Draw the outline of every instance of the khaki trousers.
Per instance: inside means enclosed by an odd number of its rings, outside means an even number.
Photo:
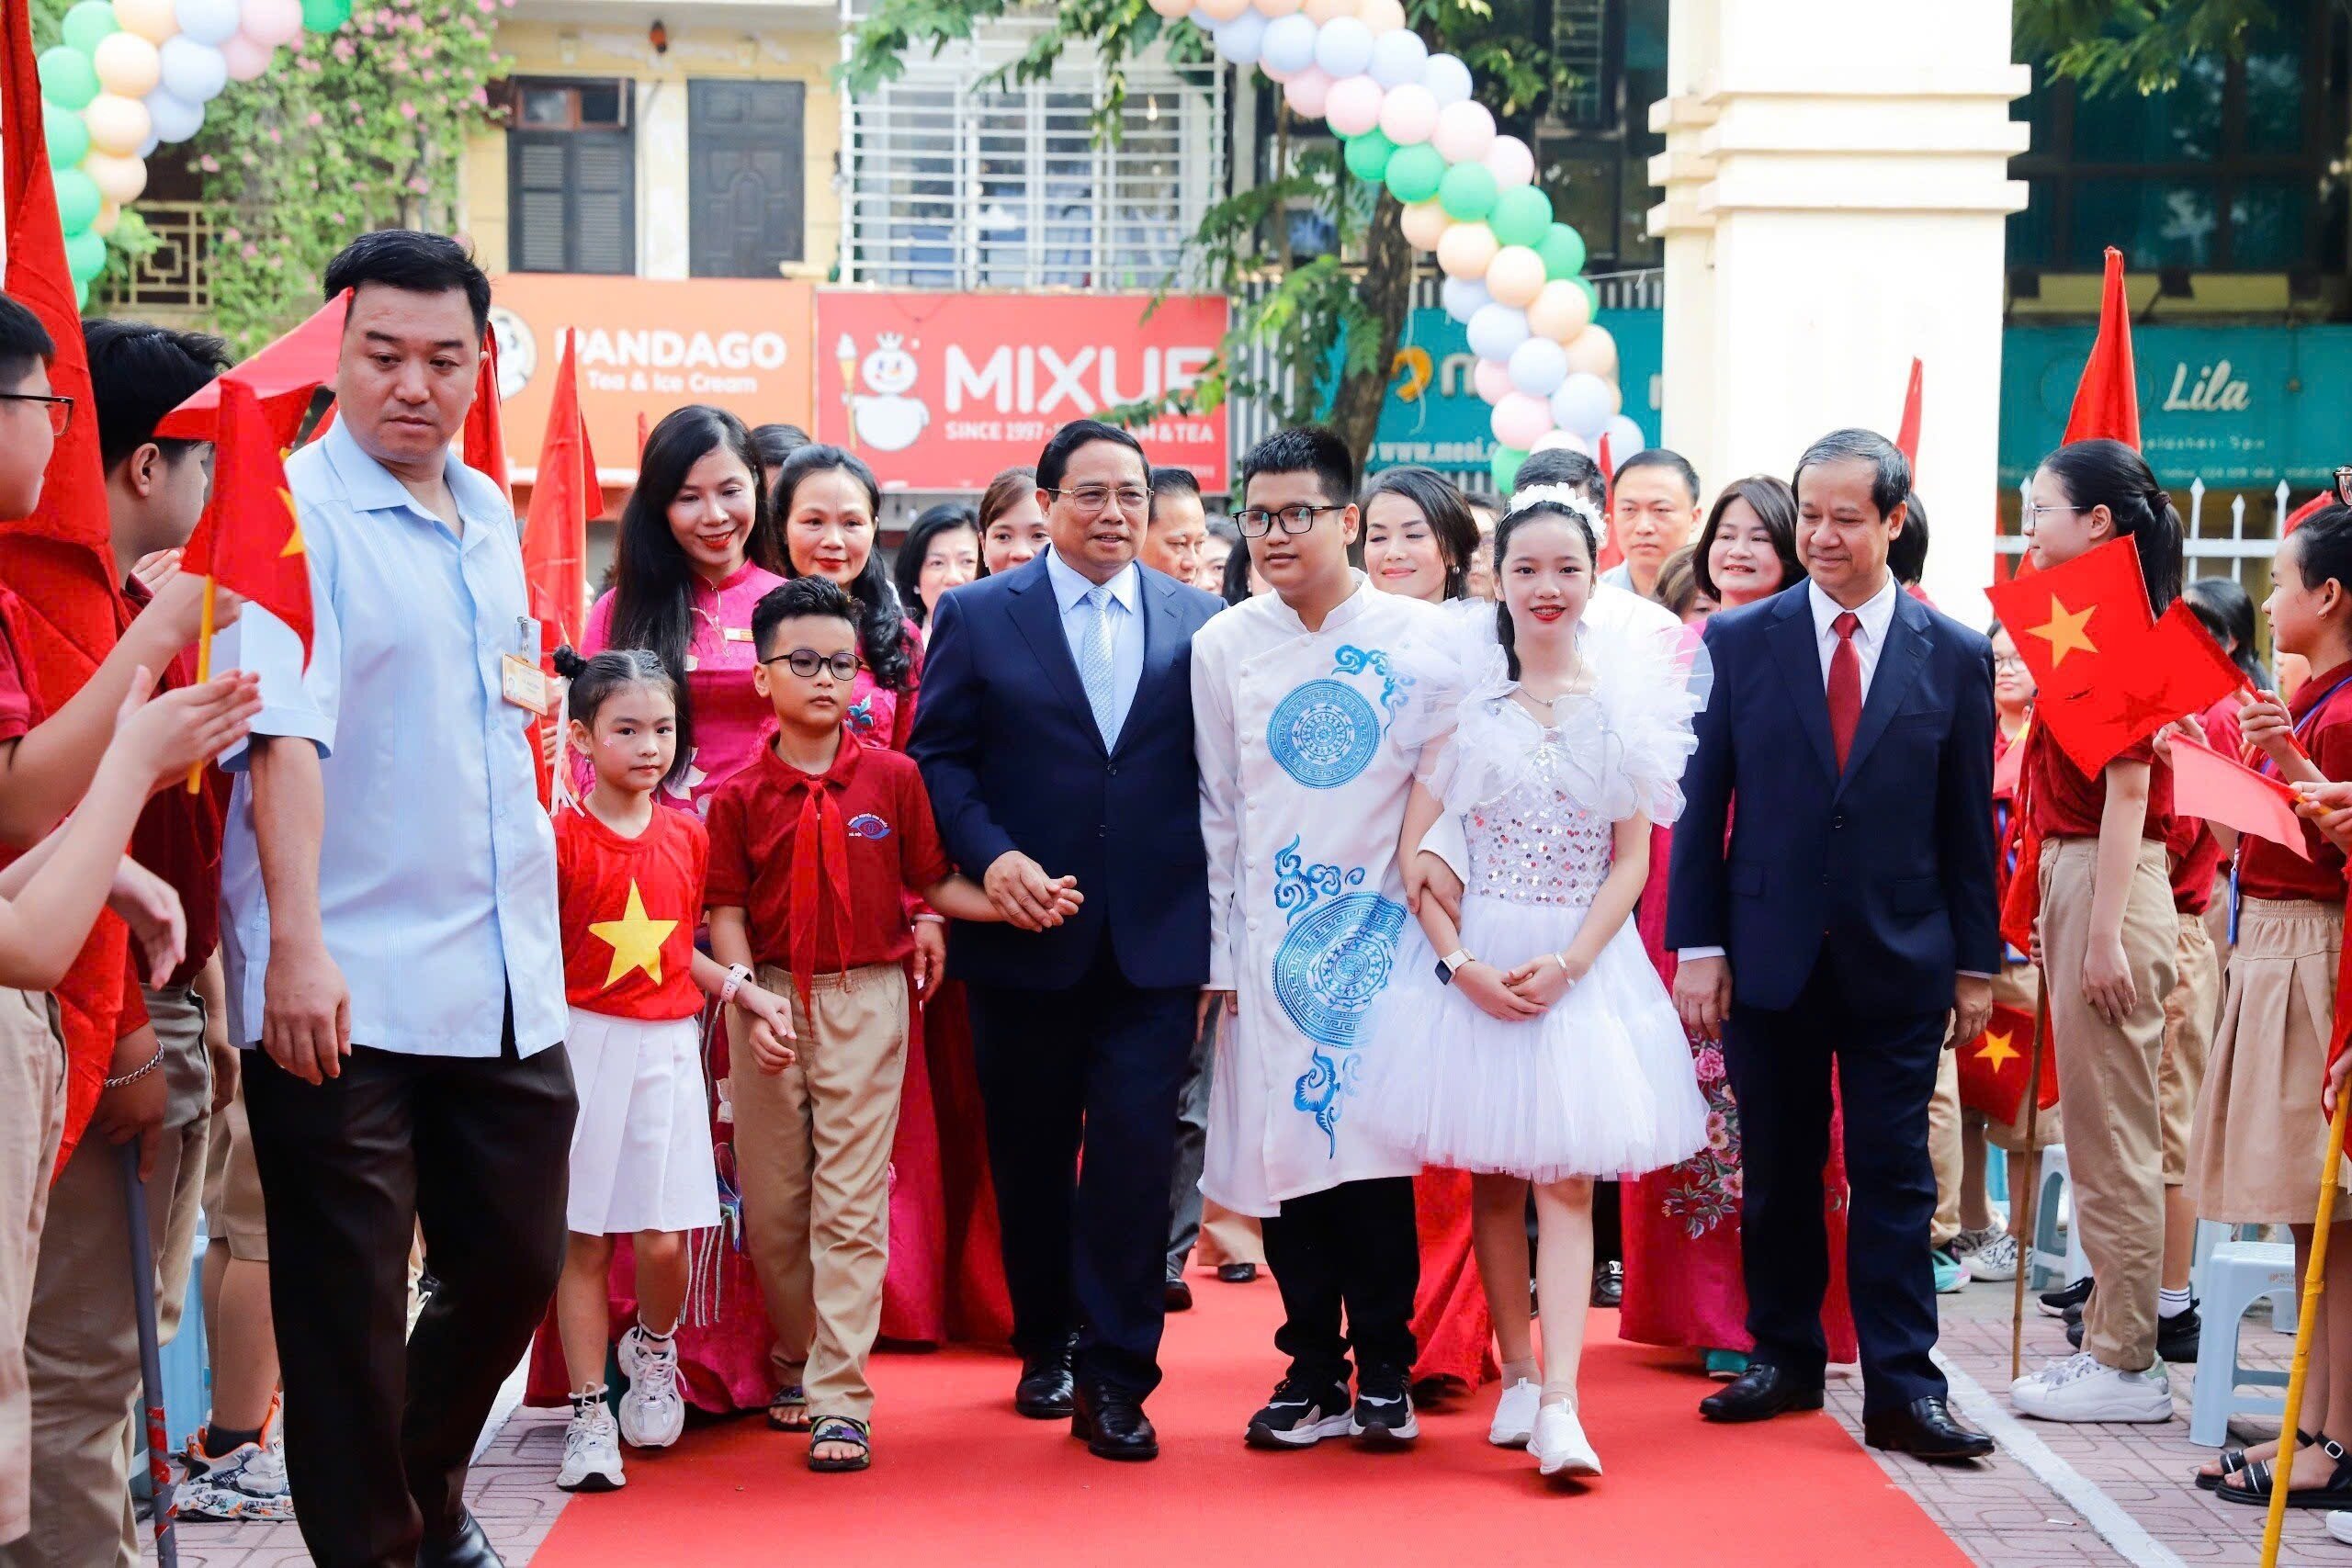
[[[1928,1144],[1937,1186],[1937,1203],[1929,1237],[1931,1247],[1941,1248],[1961,1234],[1961,1189],[1963,1170],[1962,1118],[1959,1089],[1958,1051],[1949,1048],[1940,1054],[1934,1093],[1928,1106]]]
[[[0,1550],[0,1564],[24,1568],[136,1568],[141,1554],[129,1483],[136,1441],[132,1416],[141,1379],[121,1149],[93,1130],[83,1137],[52,1189],[25,1347],[31,1391],[33,1529],[24,1539]],[[160,1337],[170,1343],[184,1308],[211,1117],[202,1004],[192,989],[147,990],[148,1008],[163,1055],[167,1100],[161,1140],[147,1184],[150,1256],[154,1259]]]
[[[40,1246],[64,1120],[66,1062],[54,1005],[46,994],[0,988],[0,1543],[24,1536],[30,1525],[28,1460],[31,1439],[25,1341],[37,1276]]]
[[[2096,840],[2070,837],[2046,843],[2042,855],[2040,938],[2044,958],[2051,1032],[2064,1107],[2075,1219],[2098,1288],[2086,1305],[2085,1348],[2103,1365],[2128,1371],[2145,1371],[2155,1359],[2156,1309],[2164,1245],[2164,1157],[2160,1080],[2167,998],[2174,987],[2181,928],[2169,894],[2166,853],[2160,843],[2143,841],[2124,908],[2122,943],[2138,1003],[2119,1026],[2106,1023],[2086,1000],[2080,981],[2089,941]]]
[[[2165,1000],[2164,1046],[2158,1073],[2164,1182],[2168,1188],[2186,1184],[2192,1126],[2219,1020],[2222,976],[2218,953],[2202,915],[2179,914],[2176,982]]]
[[[1253,1216],[1237,1213],[1204,1198],[1200,1236],[1193,1260],[1200,1268],[1216,1268],[1229,1264],[1250,1264],[1265,1267],[1264,1248],[1260,1221]]]
[[[778,1076],[760,1071],[730,1011],[729,1093],[734,1113],[734,1146],[748,1246],[777,1341],[770,1356],[779,1385],[803,1387],[811,1416],[869,1420],[874,1398],[865,1367],[878,1331],[887,1258],[890,1158],[905,1073],[910,1007],[907,976],[898,965],[876,965],[817,977],[805,1005],[787,970],[763,965],[758,984],[792,1002],[797,1060]]]

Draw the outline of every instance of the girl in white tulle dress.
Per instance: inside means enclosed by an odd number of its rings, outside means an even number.
[[[1539,1224],[1537,1274],[1546,1371],[1530,1447],[1543,1473],[1599,1474],[1601,1469],[1578,1421],[1576,1389],[1591,1270],[1591,1183],[1671,1165],[1703,1146],[1707,1119],[1683,1029],[1631,921],[1646,874],[1651,826],[1679,815],[1679,781],[1704,693],[1675,628],[1606,630],[1579,624],[1594,581],[1595,531],[1583,510],[1562,498],[1526,504],[1502,521],[1495,545],[1503,604],[1449,610],[1443,642],[1411,656],[1416,720],[1398,738],[1421,746],[1421,772],[1402,828],[1408,852],[1444,811],[1461,816],[1471,864],[1458,925],[1433,897],[1420,900],[1420,935],[1400,948],[1396,978],[1364,1025],[1363,1116],[1367,1132],[1429,1165],[1527,1177],[1533,1184]]]

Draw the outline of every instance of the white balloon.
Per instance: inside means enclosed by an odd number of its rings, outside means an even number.
[[[1567,376],[1549,397],[1555,424],[1588,439],[1597,439],[1607,427],[1615,412],[1615,399],[1610,385],[1600,377],[1583,371]]]
[[[1213,35],[1217,52],[1224,59],[1238,65],[1248,66],[1260,60],[1263,39],[1269,26],[1265,18],[1253,9],[1246,11],[1233,20],[1216,25]]]
[[[1492,302],[1476,310],[1466,326],[1469,346],[1480,358],[1507,362],[1514,351],[1531,336],[1524,311]],[[1608,416],[1604,406],[1603,420]]]
[[[216,48],[236,34],[240,28],[241,9],[238,0],[175,0],[175,14],[180,31],[198,43]]]
[[[1472,96],[1473,83],[1469,69],[1456,55],[1442,53],[1430,56],[1419,82],[1435,96],[1441,108],[1453,103],[1466,100]]]
[[[1369,28],[1361,21],[1351,16],[1341,16],[1321,25],[1318,31],[1314,62],[1336,81],[1364,73],[1372,59],[1374,39]]]
[[[1260,54],[1261,63],[1269,70],[1295,73],[1315,63],[1317,25],[1302,14],[1294,14],[1268,22],[1262,37]]]
[[[162,89],[186,104],[199,106],[220,95],[229,81],[228,64],[220,49],[198,41],[184,33],[166,40],[160,50]]]
[[[1646,437],[1638,423],[1629,416],[1619,414],[1607,421],[1601,434],[1595,437],[1595,451],[1602,436],[1608,441],[1612,464],[1619,464],[1647,446]]]
[[[1587,443],[1573,433],[1556,428],[1539,440],[1530,449],[1531,453],[1539,451],[1556,450],[1571,451],[1589,457],[1591,454]]]
[[[1445,311],[1453,321],[1466,325],[1480,309],[1492,302],[1491,296],[1483,284],[1476,279],[1447,277],[1441,287],[1441,302]]]
[[[1498,186],[1505,188],[1532,184],[1535,172],[1533,154],[1526,143],[1519,138],[1506,134],[1496,136],[1483,161],[1486,166],[1496,177]]]
[[[1385,88],[1392,88],[1419,80],[1429,58],[1429,51],[1422,39],[1409,28],[1399,28],[1376,36],[1367,73]]]
[[[134,161],[141,163],[152,157],[161,145],[161,139],[152,131],[134,154]]]
[[[1532,335],[1512,351],[1507,363],[1514,389],[1536,398],[1548,398],[1567,378],[1569,371],[1566,355],[1563,346],[1547,338]]]
[[[152,118],[154,136],[163,142],[178,143],[189,140],[201,129],[205,117],[204,107],[190,103],[160,87],[143,99]]]

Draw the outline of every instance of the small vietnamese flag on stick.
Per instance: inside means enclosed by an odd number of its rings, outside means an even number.
[[[496,337],[494,333],[485,336],[474,394],[464,419],[461,446],[462,462],[494,480],[512,505],[512,475],[503,432]]]
[[[1905,397],[1895,443],[1912,471],[1914,488],[1917,488],[1919,444],[1921,429],[1923,382],[1923,361],[1916,355],[1912,360]]]
[[[2176,809],[2182,815],[2199,818],[2277,842],[2307,861],[2311,859],[2304,829],[2294,809],[2295,793],[2289,784],[2183,736],[2176,736],[2171,744]]]

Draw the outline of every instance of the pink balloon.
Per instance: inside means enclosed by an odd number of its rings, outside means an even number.
[[[1325,102],[1325,114],[1333,131],[1342,136],[1358,136],[1369,131],[1382,121],[1386,93],[1368,75],[1357,75],[1330,84]]]
[[[1515,391],[1505,363],[1482,358],[1476,361],[1473,372],[1473,387],[1478,397],[1490,404],[1498,404]]]
[[[1497,402],[1491,419],[1491,427],[1496,439],[1503,446],[1528,451],[1555,427],[1551,412],[1545,401],[1513,390]]]
[[[1307,118],[1320,118],[1334,111],[1332,96],[1335,85],[1329,76],[1317,67],[1310,66],[1290,77],[1283,85],[1284,98],[1293,111]]]
[[[243,82],[254,80],[268,69],[274,51],[271,47],[261,45],[240,31],[220,47],[230,78],[234,81]]]
[[[1396,145],[1404,146],[1430,141],[1438,119],[1438,105],[1428,89],[1417,84],[1408,84],[1387,92],[1379,112],[1378,127]]]
[[[1515,136],[1498,135],[1483,161],[1500,186],[1506,188],[1532,184],[1536,174],[1533,154],[1525,142]]]
[[[302,17],[300,0],[243,0],[240,31],[258,44],[273,47],[289,43],[301,35]]]
[[[1496,128],[1492,115],[1485,107],[1472,100],[1446,106],[1438,114],[1430,142],[1449,164],[1481,163],[1495,141]]]

